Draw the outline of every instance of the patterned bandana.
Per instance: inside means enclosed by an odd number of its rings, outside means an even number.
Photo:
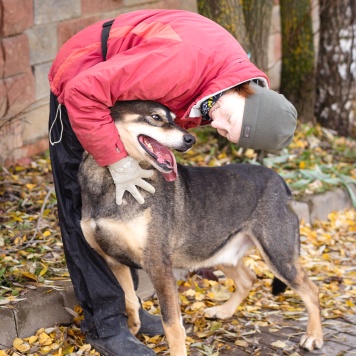
[[[211,108],[217,101],[225,92],[226,91],[224,91],[209,98],[202,103],[200,107],[200,110],[202,114],[203,119],[211,121],[211,119],[208,114],[209,114],[209,111]]]

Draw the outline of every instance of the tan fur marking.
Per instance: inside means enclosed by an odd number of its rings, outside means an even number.
[[[127,222],[118,221],[111,219],[99,219],[95,222],[102,230],[106,232],[106,238],[111,244],[114,249],[116,244],[121,248],[129,252],[135,259],[137,263],[143,264],[142,255],[147,243],[148,231],[148,227],[151,220],[151,208],[145,210],[143,214],[134,218]]]
[[[187,355],[185,340],[186,336],[184,327],[178,322],[176,321],[174,324],[170,325],[163,324],[165,332],[170,349],[170,355],[173,356],[183,356]]]
[[[110,257],[105,254],[97,243],[94,237],[93,232],[93,227],[91,223],[91,220],[82,220],[81,223],[81,228],[84,236],[89,245],[107,261]]]

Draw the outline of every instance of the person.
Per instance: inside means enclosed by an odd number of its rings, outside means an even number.
[[[103,259],[87,244],[80,228],[81,200],[77,174],[83,151],[88,151],[100,166],[107,166],[116,186],[116,203],[121,205],[123,194],[132,194],[141,205],[144,201],[139,189],[145,189],[154,195],[154,189],[147,179],[152,173],[140,168],[139,163],[128,156],[110,114],[110,109],[117,101],[134,100],[153,100],[166,106],[177,115],[176,123],[185,129],[209,124],[229,140],[244,148],[272,150],[287,146],[291,141],[295,130],[297,114],[292,104],[282,95],[269,89],[269,78],[251,62],[240,45],[229,33],[216,23],[195,13],[181,10],[140,10],[121,15],[110,21],[101,21],[86,28],[67,41],[59,51],[48,74],[51,89],[49,131],[51,163],[58,204],[58,213],[66,260],[76,295],[84,313],[84,320],[81,325],[87,341],[104,355],[155,355],[152,351],[128,332],[123,291]],[[164,333],[159,319],[140,308],[142,325],[139,332],[151,335]],[[137,271],[131,269],[136,288],[138,282]]]

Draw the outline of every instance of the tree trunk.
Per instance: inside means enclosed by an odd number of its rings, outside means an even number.
[[[241,0],[198,0],[198,13],[214,21],[220,25],[233,35],[237,40],[246,52],[248,53],[250,47],[248,37],[246,33],[245,23],[243,10]]]
[[[268,53],[269,33],[272,15],[274,0],[243,0],[243,7],[245,24],[250,46],[250,59],[258,68],[266,72],[268,68]]]
[[[356,55],[355,42],[356,22],[356,4],[354,0],[320,0],[320,35],[318,63],[316,81],[316,97],[315,114],[318,122],[323,126],[336,130],[340,135],[347,136],[351,133],[351,118],[353,108],[352,95],[355,95]]]
[[[281,25],[282,35],[282,61],[281,84],[280,90],[295,106],[298,112],[299,119],[303,121],[314,121],[315,85],[314,62],[314,50],[310,0],[280,0]]]

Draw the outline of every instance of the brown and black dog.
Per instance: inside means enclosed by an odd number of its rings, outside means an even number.
[[[174,156],[168,148],[186,152],[195,142],[194,137],[174,124],[174,115],[162,105],[148,101],[119,102],[112,108],[111,113],[128,154],[140,162],[144,168],[152,167],[157,170],[150,180],[156,191],[153,195],[142,190],[145,202],[141,205],[126,191],[121,207],[115,204],[115,185],[107,168],[98,166],[92,156],[85,152],[79,174],[83,204],[81,226],[88,243],[104,257],[124,290],[129,328],[134,335],[141,328],[138,313],[140,307],[134,289],[129,267],[142,268],[147,272],[155,288],[159,300],[165,333],[169,344],[171,356],[186,355],[185,336],[173,268],[194,269],[216,266],[235,282],[236,290],[226,303],[206,310],[207,317],[229,318],[248,294],[255,280],[254,274],[241,261],[250,248],[256,247],[276,277],[299,294],[306,306],[309,318],[306,334],[301,337],[300,345],[309,350],[322,347],[323,339],[318,292],[318,288],[311,282],[299,262],[300,239],[298,218],[293,211],[293,199],[287,186],[281,177],[272,170],[262,166],[247,164],[234,164],[212,168],[177,165]]]

